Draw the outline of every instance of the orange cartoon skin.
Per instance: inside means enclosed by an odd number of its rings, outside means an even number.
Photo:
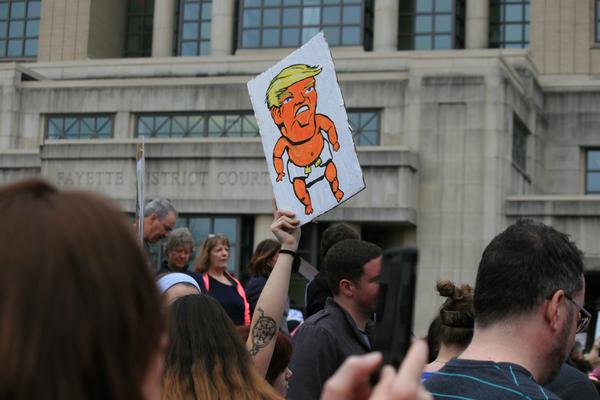
[[[319,179],[307,183],[307,179],[314,170],[324,168],[323,174],[329,183],[333,194],[339,203],[345,194],[339,189],[339,182],[337,176],[337,171],[325,139],[321,131],[325,132],[333,150],[337,152],[340,147],[334,122],[325,115],[316,113],[317,101],[316,82],[314,77],[308,77],[288,86],[280,96],[280,107],[270,107],[272,119],[278,127],[282,136],[276,142],[273,153],[273,163],[277,176],[276,181],[281,182],[286,174],[284,169],[283,154],[287,151],[289,159],[288,164],[288,172],[291,168],[297,171],[303,169],[304,174],[299,173],[289,177],[293,185],[295,195],[305,207],[305,214],[311,214],[313,210],[310,195],[307,188]]]

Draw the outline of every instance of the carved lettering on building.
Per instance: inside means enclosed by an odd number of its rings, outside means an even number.
[[[222,186],[228,185],[231,186],[260,186],[269,184],[269,173],[265,171],[261,172],[253,171],[222,171],[217,174],[217,183]]]
[[[64,172],[58,172],[56,181],[59,186],[67,187],[74,186],[78,187],[81,186],[108,185],[115,185],[120,186],[124,184],[124,177],[123,172],[101,171],[89,171],[85,172],[81,171],[68,171]]]

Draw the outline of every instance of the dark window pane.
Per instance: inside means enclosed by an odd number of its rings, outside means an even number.
[[[5,3],[4,4],[0,4],[0,19],[8,19],[9,17],[9,5]]]
[[[450,35],[436,35],[434,41],[434,48],[437,49],[452,49],[452,39]]]
[[[9,27],[9,37],[16,38],[23,37],[24,35],[24,26],[25,26],[23,21],[11,21]]]
[[[267,6],[277,6],[281,5],[281,0],[264,0],[264,5]]]
[[[201,38],[204,39],[210,39],[211,31],[211,22],[204,22],[202,23],[201,24]]]
[[[182,39],[194,39],[198,38],[198,24],[195,22],[192,22],[188,23],[184,23],[182,29]]]
[[[416,11],[419,12],[432,12],[433,10],[433,0],[415,0],[416,4]]]
[[[433,29],[432,22],[433,19],[432,16],[427,15],[425,16],[418,16],[416,17],[415,30],[416,33],[423,33],[432,32]]]
[[[280,9],[265,9],[263,12],[263,25],[266,26],[279,26],[281,22],[280,20],[281,14],[281,13]]]
[[[590,192],[600,193],[600,172],[589,172],[587,175],[586,183],[587,191]]]
[[[8,42],[8,46],[7,55],[10,57],[21,56],[23,51],[23,40],[9,40]]]
[[[8,26],[7,22],[0,22],[0,37],[5,38],[7,37],[7,26]]]
[[[360,43],[360,28],[358,27],[343,27],[342,30],[342,44],[347,45],[359,45]]]
[[[282,30],[282,46],[285,47],[291,47],[298,46],[300,43],[300,29],[296,28],[286,28]]]
[[[38,45],[38,39],[29,39],[25,41],[25,46],[24,55],[27,56],[35,56],[37,55]]]
[[[506,25],[505,30],[505,39],[507,42],[511,42],[522,41],[523,39],[523,26],[519,24],[517,25]]]
[[[26,5],[23,1],[23,3],[18,3],[15,2],[11,3],[11,9],[10,13],[11,19],[18,18],[23,18],[25,17]]]
[[[431,36],[427,35],[428,36],[416,36],[415,39],[415,49],[418,50],[427,50],[432,49],[432,40]]]
[[[587,169],[590,170],[596,170],[600,171],[600,150],[589,150],[587,153]]]
[[[243,47],[249,48],[247,47],[255,48],[259,46],[259,32],[261,32],[257,29],[248,29],[243,31],[242,39],[242,43]]]
[[[283,10],[283,25],[285,26],[296,25],[300,25],[301,21],[301,9],[299,8],[288,8]]]
[[[333,5],[333,4],[337,5],[342,4],[342,1],[340,0],[323,0],[323,3],[326,5]]]
[[[208,41],[202,41],[200,44],[200,55],[209,55],[210,53],[210,42]]]
[[[183,19],[184,21],[189,20],[196,20],[200,19],[200,4],[198,3],[185,3],[183,9]]]
[[[344,24],[351,24],[360,23],[361,17],[361,8],[357,6],[353,6],[349,7],[344,7],[343,12],[343,20]]]
[[[232,218],[215,218],[214,223],[214,227],[215,233],[220,233],[226,235],[230,241],[236,243],[237,241],[237,228],[236,219]]]
[[[301,4],[301,0],[283,0],[283,4],[286,5],[299,5]]]
[[[38,37],[39,35],[39,20],[31,20],[27,22],[26,27],[26,33],[25,33],[27,37]]]
[[[323,24],[339,24],[340,22],[341,7],[324,7],[323,10]]]
[[[399,33],[404,34],[413,34],[414,18],[411,16],[408,16],[404,17],[400,17],[399,26]]]
[[[320,8],[316,7],[305,7],[303,10],[303,24],[306,25],[318,25],[320,22]]]
[[[38,1],[30,1],[28,4],[27,18],[39,18],[40,16],[40,2]]]
[[[260,10],[256,10],[252,9],[253,10],[244,10],[244,27],[255,27],[260,26]]]
[[[181,55],[184,56],[192,56],[197,55],[197,43],[196,41],[188,42],[182,42],[181,49]]]
[[[523,5],[521,4],[517,4],[515,5],[506,5],[505,8],[505,21],[508,22],[518,22],[523,20]]]
[[[211,20],[212,16],[212,3],[210,2],[206,2],[205,0],[202,5],[202,20]]]
[[[452,31],[452,19],[450,15],[443,15],[439,16],[439,15],[435,17],[435,32],[446,32],[451,33]]]
[[[452,12],[452,0],[435,0],[435,11],[438,12]],[[487,1],[489,0],[484,0]]]
[[[261,0],[244,0],[244,6],[246,7],[250,7],[261,6]],[[220,0],[216,0],[218,1]]]
[[[264,29],[262,35],[262,46],[267,48],[278,47],[279,43],[279,29]]]

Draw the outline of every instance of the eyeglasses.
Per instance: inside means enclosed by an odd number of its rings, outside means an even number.
[[[565,297],[573,304],[577,307],[579,311],[577,321],[577,326],[576,333],[580,333],[586,330],[588,326],[591,319],[591,314],[571,298],[569,295],[565,294]]]

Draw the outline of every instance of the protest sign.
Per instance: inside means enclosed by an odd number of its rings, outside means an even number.
[[[278,208],[292,210],[303,224],[346,201],[365,187],[362,173],[356,153],[340,88],[338,84],[331,54],[323,34],[319,33],[303,46],[248,83],[248,88],[256,117]]]

